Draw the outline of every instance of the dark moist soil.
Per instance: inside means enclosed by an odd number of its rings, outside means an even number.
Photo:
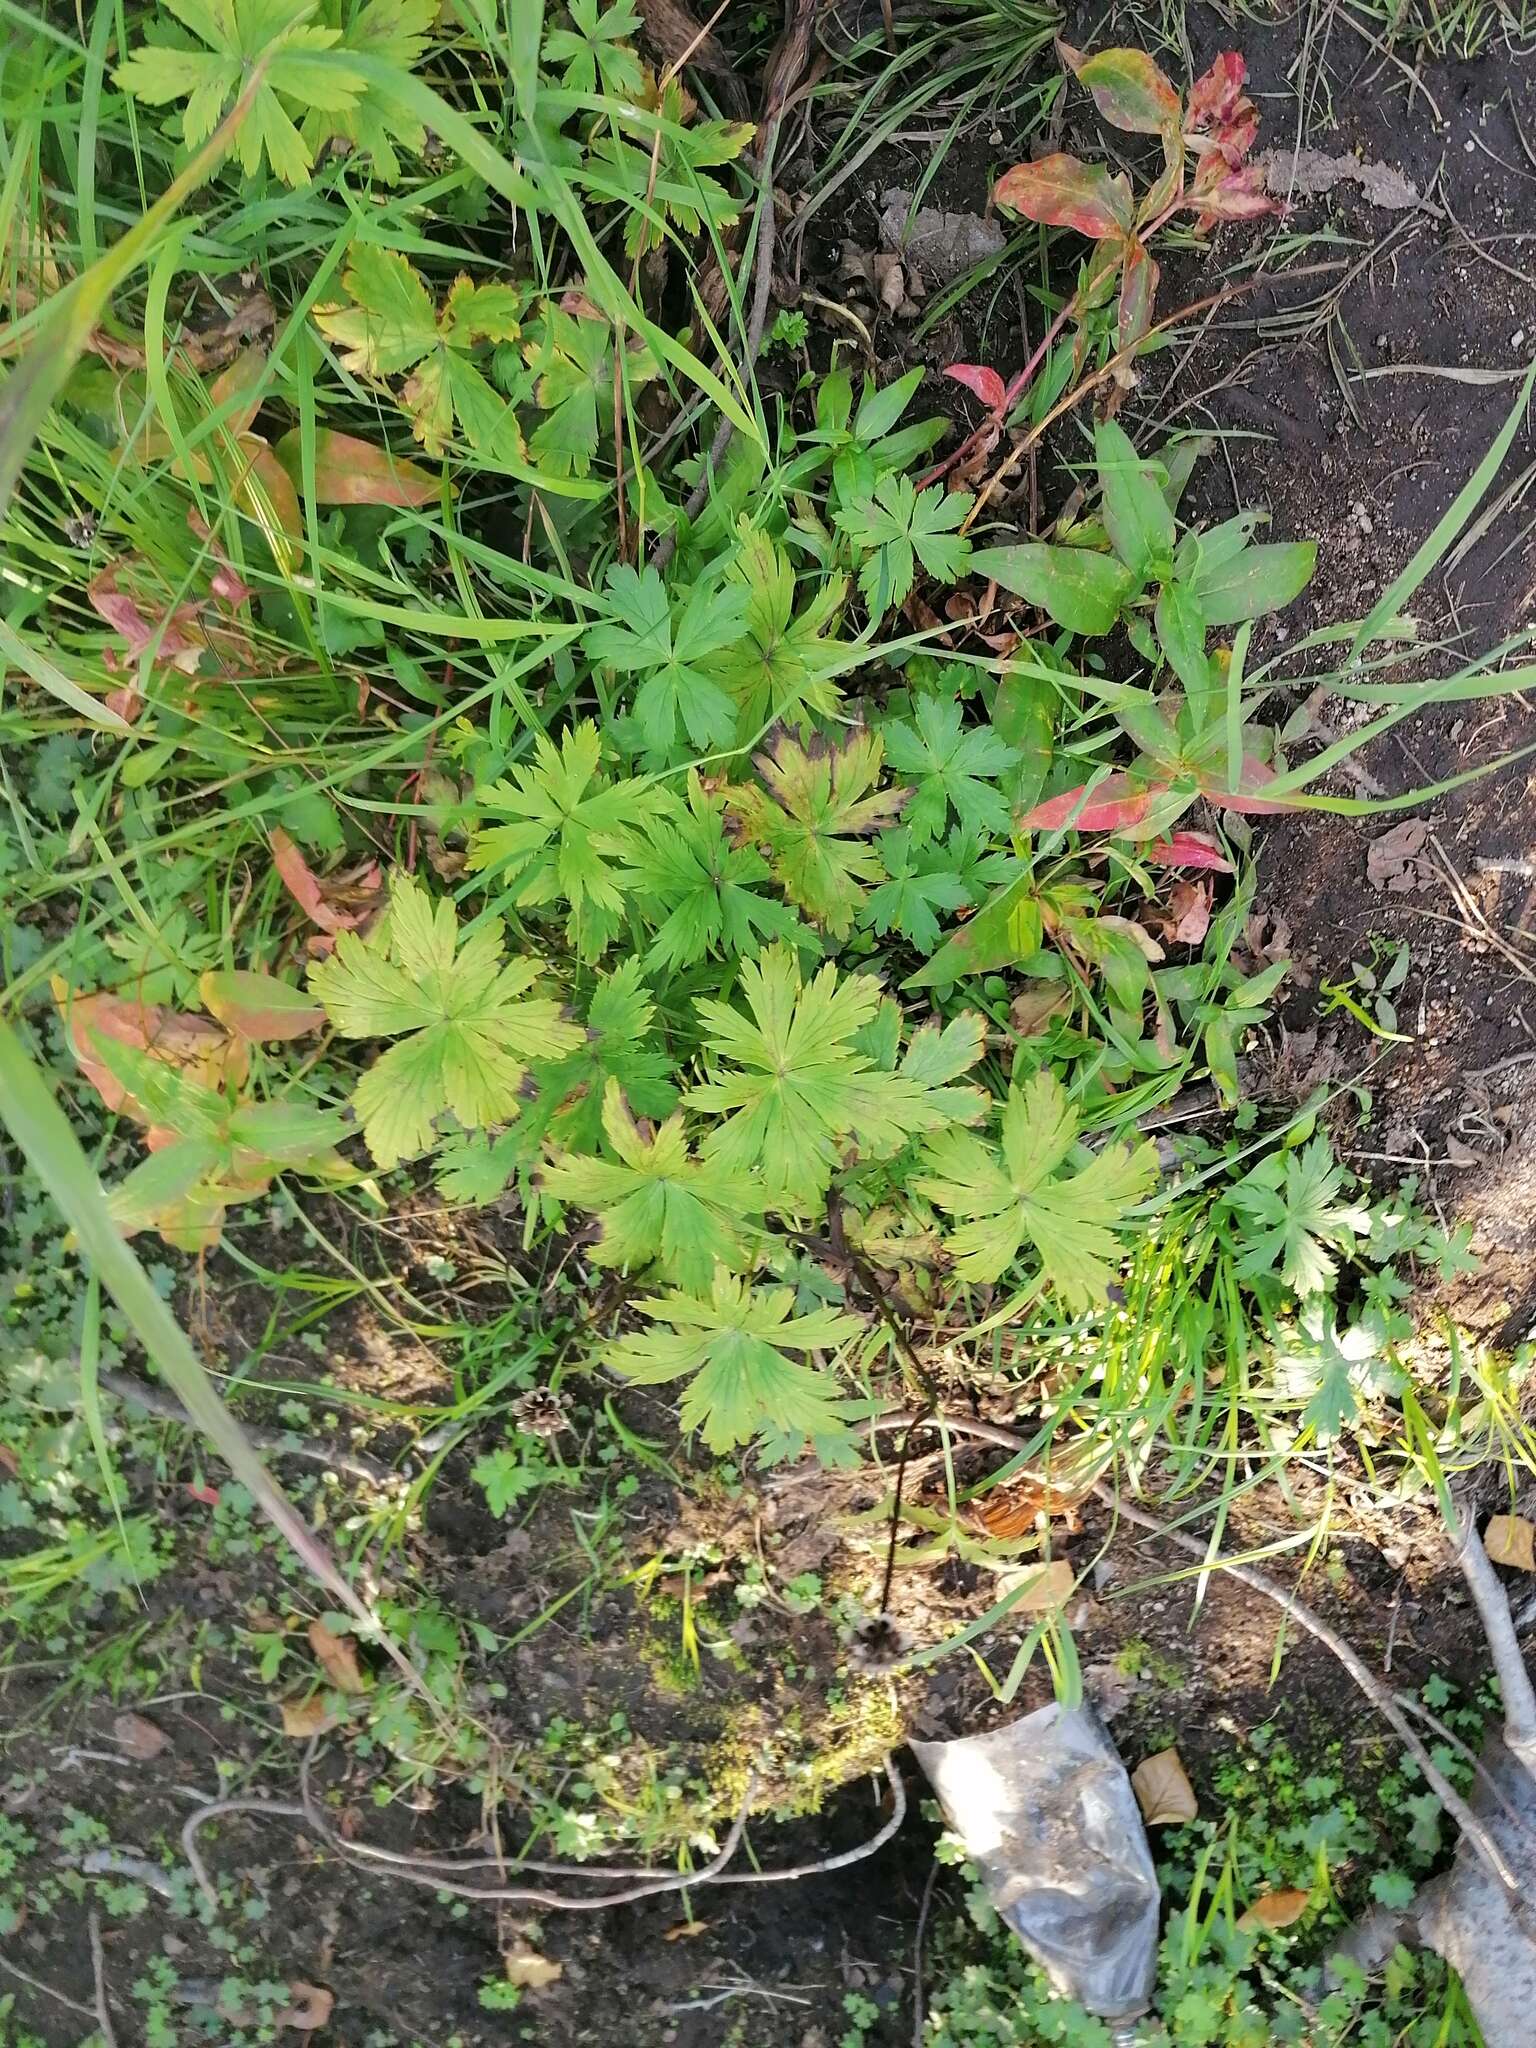
[[[1410,374],[1350,382],[1346,401],[1335,364],[1510,367],[1536,352],[1536,289],[1488,259],[1536,273],[1536,240],[1486,242],[1536,219],[1536,79],[1505,56],[1423,71],[1444,125],[1391,67],[1335,27],[1328,84],[1306,141],[1399,166],[1440,211],[1381,214],[1349,187],[1297,204],[1289,228],[1351,236],[1354,247],[1316,245],[1297,261],[1358,260],[1327,325],[1277,343],[1273,324],[1343,278],[1285,275],[1231,307],[1193,346],[1151,360],[1126,419],[1224,431],[1228,457],[1204,464],[1191,507],[1211,519],[1262,501],[1277,537],[1318,536],[1320,572],[1283,631],[1363,614],[1439,517],[1496,433],[1517,390]],[[597,1915],[496,1916],[343,1867],[291,1820],[229,1819],[203,1837],[208,1860],[260,1902],[261,1974],[328,1985],[338,2002],[317,2043],[534,2041],[555,2048],[836,2048],[851,1990],[879,2009],[870,2048],[911,2040],[914,1943],[933,1830],[916,1816],[881,1854],[842,1873],[772,1886],[674,1896]],[[1434,837],[1397,862],[1369,848],[1402,814],[1366,825],[1318,814],[1257,821],[1265,936],[1281,939],[1305,978],[1272,1051],[1275,1081],[1361,1076],[1374,1093],[1371,1118],[1347,1136],[1360,1166],[1389,1178],[1419,1164],[1447,1218],[1470,1222],[1484,1268],[1454,1294],[1456,1312],[1507,1341],[1536,1318],[1536,1062],[1502,1065],[1536,1046],[1532,875],[1479,866],[1536,856],[1529,764],[1517,762],[1426,807]],[[1059,1539],[1093,1589],[1072,1619],[1084,1668],[1129,1762],[1176,1738],[1198,1789],[1253,1728],[1273,1720],[1303,1758],[1336,1742],[1376,1744],[1381,1734],[1329,1655],[1245,1589],[1215,1580],[1194,1616],[1195,1584],[1093,1507]],[[68,1803],[101,1819],[115,1849],[179,1868],[178,1832],[221,1758],[291,1798],[295,1749],[275,1736],[272,1700],[246,1668],[207,1661],[191,1694],[185,1669],[197,1616],[235,1623],[265,1587],[227,1568],[153,1590],[167,1647],[165,1699],[139,1704],[171,1742],[154,1764],[112,1763],[114,1701],[95,1698],[41,1715],[60,1674],[13,1670],[0,1681],[5,1807],[39,1831]],[[850,1678],[839,1637],[822,1617],[794,1626],[798,1693],[748,1630],[742,1668],[711,1672],[682,1700],[656,1684],[656,1628],[631,1595],[609,1592],[590,1614],[578,1602],[473,1681],[506,1686],[499,1730],[515,1745],[560,1716],[597,1725],[617,1707],[644,1736],[702,1758],[742,1703],[777,1726]],[[1485,1657],[1426,1510],[1377,1515],[1365,1494],[1332,1506],[1333,1545],[1307,1591],[1375,1666],[1410,1688],[1437,1670],[1474,1685]],[[410,1560],[449,1607],[511,1635],[572,1583],[566,1498],[517,1535],[487,1513],[460,1454],[440,1476]],[[866,1529],[851,1552],[832,1517],[879,1495],[799,1506],[772,1483],[741,1501],[691,1506],[684,1530],[666,1485],[648,1478],[626,1507],[625,1540],[637,1560],[678,1536],[712,1534],[729,1560],[762,1539],[872,1598],[882,1546]],[[1459,630],[1475,650],[1531,623],[1536,575],[1531,519],[1515,503],[1414,601],[1426,637]],[[1341,795],[1420,788],[1536,740],[1529,708],[1513,699],[1426,714],[1326,786]],[[801,283],[839,304],[857,296],[842,246],[874,251],[885,192],[915,186],[929,167],[922,144],[884,150],[819,218],[803,249]],[[913,321],[866,307],[878,374],[960,360],[1015,365],[1019,298],[1011,286],[912,342]],[[360,1308],[327,1324],[328,1364],[338,1384],[397,1399],[429,1400],[443,1368],[428,1350]],[[366,1764],[336,1754],[320,1770],[349,1826],[400,1849],[455,1850],[477,1838],[479,1801],[447,1786],[408,1820],[373,1809]],[[164,1944],[184,1981],[220,1979],[230,1965],[192,1921],[152,1892],[147,1912],[106,1924],[106,1977],[122,1994]],[[1399,938],[1413,953],[1397,1014],[1413,1045],[1382,1048],[1345,1019],[1318,1020],[1318,987]],[[1032,1671],[1012,1709],[1000,1710],[964,1654],[901,1686],[899,1702],[914,1733],[955,1734],[1042,1701],[1044,1681]],[[878,1782],[861,1777],[811,1818],[753,1831],[765,1867],[827,1855],[866,1838],[884,1817]],[[4,1958],[84,2007],[94,2000],[83,1908],[69,1901],[5,1939]],[[994,1597],[974,1566],[899,1570],[893,1619],[920,1641],[937,1641]],[[1241,34],[1272,145],[1294,133],[1298,21],[1264,30],[1245,20]],[[1014,139],[987,125],[952,149],[924,202],[977,212]],[[475,1992],[519,1937],[563,1971],[511,2016],[482,2012]],[[1211,255],[1169,261],[1162,308],[1201,296],[1272,229],[1226,231]],[[204,1339],[238,1362],[260,1329],[242,1291],[206,1291]],[[1322,1508],[1302,1474],[1295,1516],[1261,1495],[1228,1547],[1284,1542]],[[19,2016],[44,2043],[74,2044],[90,2023],[11,1978]],[[1070,489],[1065,439],[1035,478],[1047,516]],[[1073,95],[1060,144],[1092,153],[1104,139]],[[968,424],[970,399],[934,374],[921,401]],[[486,1268],[515,1247],[490,1215],[474,1225]],[[665,1410],[657,1403],[622,1410],[629,1427],[666,1442]],[[1523,425],[1496,490],[1521,477],[1534,455]],[[184,1516],[183,1473],[143,1481]],[[120,1998],[119,2043],[138,2048],[139,2011]],[[815,349],[849,335],[810,306]],[[1198,66],[1225,44],[1191,16]],[[1000,1677],[1016,1646],[1011,1632],[983,1646]],[[1489,924],[1477,929],[1448,872]]]

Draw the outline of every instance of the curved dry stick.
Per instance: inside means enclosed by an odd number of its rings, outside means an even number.
[[[502,1859],[414,1857],[368,1844],[349,1841],[333,1829],[315,1802],[308,1784],[313,1745],[301,1765],[302,1802],[298,1804],[245,1798],[214,1801],[189,1818],[181,1834],[184,1853],[203,1894],[216,1904],[217,1894],[196,1844],[197,1834],[205,1824],[234,1812],[302,1819],[331,1850],[355,1867],[398,1876],[403,1881],[484,1903],[529,1905],[556,1911],[596,1911],[709,1884],[761,1884],[785,1882],[841,1869],[877,1853],[903,1825],[907,1810],[906,1788],[890,1754],[883,1763],[892,1798],[893,1813],[871,1837],[851,1850],[781,1870],[726,1874],[725,1867],[735,1854],[745,1832],[756,1781],[749,1777],[739,1812],[718,1854],[697,1871],[663,1877],[619,1866],[529,1863],[519,1866],[578,1879],[620,1875],[640,1879],[623,1890],[591,1898],[573,1898],[531,1887],[467,1885],[456,1881],[449,1871],[500,1863]]]
[[[1210,1554],[1209,1546],[1125,1500],[1108,1481],[1100,1480],[1091,1491],[1113,1512],[1198,1560],[1205,1569],[1223,1571],[1281,1608],[1293,1621],[1327,1647],[1412,1754],[1424,1778],[1478,1856],[1507,1893],[1512,1913],[1523,1929],[1531,1922],[1532,1910],[1523,1897],[1517,1877],[1483,1824],[1436,1765],[1385,1682],[1372,1672],[1349,1643],[1301,1599],[1253,1567]],[[938,1410],[931,1421],[1016,1451],[1029,1451],[1031,1442],[1018,1432]],[[871,1419],[872,1428],[900,1427],[909,1421],[909,1411],[901,1410]],[[1490,1577],[1493,1572],[1479,1541],[1476,1548]],[[1462,1556],[1470,1549],[1463,1541]]]
[[[1503,1743],[1528,1774],[1536,1780],[1536,1693],[1522,1653],[1506,1596],[1471,1515],[1464,1519],[1447,1502],[1446,1511],[1454,1557],[1478,1611],[1498,1681],[1504,1709]]]

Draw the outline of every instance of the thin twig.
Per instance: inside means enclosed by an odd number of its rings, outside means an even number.
[[[922,2048],[925,2023],[924,1944],[932,1901],[941,1866],[935,1858],[930,1864],[923,1890],[914,1941],[914,2009],[913,2048]]]
[[[1477,1608],[1499,1684],[1504,1711],[1504,1745],[1534,1780],[1536,1776],[1536,1693],[1518,1641],[1508,1601],[1470,1513],[1463,1518],[1449,1503],[1445,1504],[1454,1558]]]
[[[294,1438],[284,1432],[241,1421],[242,1432],[254,1447],[273,1456],[288,1456],[324,1466],[370,1484],[380,1484],[392,1476],[384,1465],[362,1454]],[[121,1400],[163,1420],[174,1422],[195,1433],[198,1426],[172,1394],[132,1376],[107,1369],[98,1369],[98,1383]]]
[[[892,1798],[892,1814],[872,1836],[851,1850],[780,1870],[726,1873],[745,1832],[757,1780],[749,1775],[740,1809],[716,1857],[696,1871],[663,1876],[647,1873],[623,1890],[585,1899],[525,1886],[481,1886],[461,1882],[438,1859],[409,1857],[345,1837],[332,1827],[309,1789],[309,1775],[315,1747],[312,1743],[301,1766],[301,1804],[240,1798],[214,1802],[189,1818],[182,1832],[182,1848],[201,1890],[213,1901],[217,1895],[197,1846],[197,1833],[209,1822],[235,1812],[300,1820],[339,1857],[359,1868],[390,1871],[402,1881],[484,1903],[525,1905],[552,1911],[593,1912],[711,1884],[757,1884],[780,1883],[842,1869],[875,1854],[902,1826],[907,1810],[905,1786],[891,1756],[883,1763]],[[536,1866],[575,1880],[596,1878],[611,1866]],[[458,1865],[458,1871],[494,1859],[472,1859]]]
[[[34,1991],[51,1999],[89,2020],[96,2021],[97,2015],[94,2009],[78,2002],[44,1981],[32,1975],[0,1953],[0,1968]]]
[[[109,2006],[106,1983],[105,1964],[99,1914],[93,1908],[88,1917],[88,1928],[95,1992],[95,2012],[104,2048],[117,2048],[117,2041]]]
[[[1399,1706],[1390,1688],[1367,1666],[1350,1644],[1299,1597],[1253,1567],[1211,1555],[1208,1545],[1169,1526],[1124,1498],[1108,1481],[1100,1481],[1093,1490],[1111,1511],[1199,1560],[1205,1570],[1219,1569],[1272,1602],[1329,1650],[1394,1731],[1415,1760],[1424,1779],[1487,1868],[1505,1890],[1512,1912],[1523,1928],[1531,1915],[1515,1873],[1484,1825],[1438,1767]]]

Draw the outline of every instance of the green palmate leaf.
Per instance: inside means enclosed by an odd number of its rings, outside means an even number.
[[[970,543],[956,531],[973,503],[972,494],[935,485],[919,492],[908,476],[888,473],[876,483],[871,493],[837,509],[836,521],[864,557],[857,581],[872,618],[879,618],[911,594],[917,562],[935,579],[953,584],[963,572],[971,553]]]
[[[914,1134],[948,1122],[953,1110],[921,1073],[881,1071],[870,1054],[853,1043],[874,1017],[882,999],[879,984],[870,976],[840,977],[829,964],[804,984],[797,957],[780,945],[741,969],[750,1016],[723,1002],[704,999],[697,1004],[713,1078],[686,1093],[685,1106],[725,1119],[704,1139],[704,1154],[728,1171],[758,1175],[773,1203],[801,1213],[819,1201],[850,1139],[856,1139],[861,1159],[888,1156]]]
[[[471,358],[478,344],[512,340],[521,332],[522,294],[510,283],[476,285],[465,275],[456,280],[440,310],[404,255],[364,243],[355,245],[341,284],[352,305],[317,310],[314,317],[322,332],[341,349],[343,367],[380,382],[410,372],[398,396],[416,437],[431,455],[441,455],[456,425],[466,441],[480,454],[515,465],[524,453],[514,414]]]
[[[687,237],[697,236],[707,227],[719,232],[737,223],[740,209],[733,195],[709,172],[738,158],[754,132],[750,124],[698,119],[684,125],[685,109],[681,89],[674,80],[663,91],[658,112],[649,115],[633,105],[616,110],[618,133],[610,123],[596,137],[582,180],[596,195],[626,203],[625,250],[631,258],[663,245],[669,225]],[[637,143],[626,139],[625,129],[639,137]]]
[[[1203,545],[1192,580],[1193,592],[1208,625],[1215,627],[1254,619],[1289,604],[1310,580],[1316,567],[1317,545],[1314,541],[1252,545],[1219,557]]]
[[[740,638],[746,619],[748,596],[745,588],[694,586],[675,614],[664,582],[655,568],[610,567],[604,595],[610,618],[588,630],[583,643],[590,658],[637,680],[632,714],[646,752],[671,759],[682,731],[696,750],[728,746],[736,733],[736,705],[712,677],[719,652]]]
[[[926,693],[916,700],[912,722],[890,718],[881,727],[886,759],[893,770],[913,781],[914,793],[903,813],[903,822],[916,842],[939,837],[951,811],[973,835],[1008,832],[1010,806],[991,781],[1008,773],[1019,761],[1016,751],[988,727],[965,728],[961,706],[955,698]]]
[[[1140,583],[1167,572],[1175,544],[1175,520],[1163,494],[1158,466],[1138,458],[1129,438],[1117,422],[1104,421],[1095,428],[1095,458],[1101,485],[1103,521],[1117,557]]]
[[[1276,1389],[1295,1398],[1306,1397],[1302,1421],[1322,1441],[1336,1440],[1357,1416],[1363,1400],[1400,1391],[1405,1375],[1396,1363],[1377,1314],[1369,1309],[1360,1321],[1341,1327],[1330,1305],[1317,1299],[1302,1310],[1293,1329],[1277,1344],[1275,1358]]]
[[[528,443],[540,470],[556,476],[587,476],[598,450],[603,431],[612,427],[614,412],[615,344],[611,324],[593,309],[579,317],[555,305],[544,312],[537,338],[526,345],[522,355],[534,379],[534,399],[544,415]],[[656,360],[643,343],[630,343],[623,352],[623,381],[632,395],[657,376]]]
[[[704,958],[753,954],[768,939],[785,939],[816,952],[820,945],[792,910],[759,888],[771,878],[767,861],[750,845],[733,845],[723,826],[724,796],[706,791],[696,772],[690,769],[686,806],[666,798],[641,835],[631,838],[623,883],[634,895],[654,936],[645,956],[647,966],[670,970],[691,966]]]
[[[537,1108],[530,1121],[561,1145],[577,1149],[594,1149],[601,1140],[603,1096],[610,1079],[619,1083],[632,1107],[647,1118],[666,1116],[674,1108],[678,1092],[671,1079],[673,1060],[655,1043],[655,1009],[638,959],[626,959],[610,974],[599,977],[587,1009],[585,1040],[555,1064],[540,1062],[533,1069],[538,1088]]]
[[[971,573],[996,580],[1001,586],[1044,610],[1055,623],[1074,633],[1097,637],[1111,631],[1125,603],[1136,594],[1140,582],[1121,562],[1088,549],[1037,543],[1027,543],[973,551],[970,564]]]
[[[946,847],[914,847],[910,832],[898,827],[881,835],[878,844],[882,863],[889,878],[872,890],[859,911],[858,924],[880,935],[899,931],[921,953],[928,954],[940,938],[937,911],[951,911],[967,906],[971,899],[967,884],[954,872],[953,857]]]
[[[544,56],[551,66],[564,66],[562,82],[567,90],[589,97],[600,91],[621,100],[638,100],[643,90],[643,67],[628,41],[640,30],[640,17],[626,0],[604,7],[599,0],[569,0],[570,28],[551,28],[544,37]]]
[[[701,1431],[710,1449],[723,1454],[749,1441],[762,1430],[814,1438],[842,1433],[841,1388],[836,1378],[793,1355],[816,1349],[835,1349],[861,1333],[859,1319],[828,1307],[796,1318],[793,1289],[756,1287],[717,1268],[707,1299],[677,1292],[637,1305],[661,1327],[625,1338],[605,1353],[606,1362],[636,1383],[656,1385],[687,1378],[690,1382],[680,1406],[684,1427]]]
[[[836,936],[847,936],[864,898],[864,885],[883,876],[877,852],[866,843],[867,836],[896,822],[908,791],[878,791],[884,752],[880,736],[856,730],[841,748],[820,741],[807,748],[782,734],[771,752],[756,757],[755,764],[769,789],[749,784],[731,788],[727,803],[743,839],[765,847],[772,872],[791,900]]]
[[[609,1079],[602,1102],[601,1128],[617,1161],[565,1152],[557,1153],[540,1176],[544,1191],[558,1200],[593,1212],[601,1218],[601,1236],[591,1255],[596,1263],[636,1271],[652,1268],[685,1289],[706,1293],[717,1265],[739,1270],[749,1263],[767,1196],[759,1180],[694,1157],[686,1141],[682,1116],[676,1114],[655,1130],[636,1122],[618,1079]]]
[[[626,882],[622,858],[658,807],[650,787],[636,782],[611,783],[600,773],[601,742],[595,725],[586,721],[564,733],[559,748],[543,733],[536,740],[534,764],[515,767],[511,780],[494,783],[477,792],[477,803],[486,813],[502,815],[508,822],[485,826],[472,836],[469,858],[472,869],[495,872],[520,906],[561,902],[568,906],[568,931],[585,959],[598,958],[617,927]]]
[[[1157,1170],[1153,1146],[1108,1146],[1077,1171],[1061,1172],[1077,1140],[1078,1116],[1063,1086],[1046,1070],[1011,1091],[1003,1112],[1001,1149],[965,1130],[945,1129],[926,1141],[923,1158],[930,1171],[916,1182],[917,1190],[959,1222],[948,1240],[958,1274],[984,1283],[999,1280],[1029,1243],[1039,1256],[1043,1278],[1073,1310],[1103,1305],[1122,1250],[1114,1230],[1150,1186]]]
[[[751,736],[776,721],[807,736],[816,720],[835,717],[843,698],[833,679],[855,658],[850,644],[827,637],[839,618],[847,591],[846,578],[820,578],[809,602],[797,615],[795,610],[796,578],[790,558],[766,534],[742,522],[740,548],[730,574],[747,592],[743,636],[719,653],[712,667],[717,680],[737,702],[740,733]]]
[[[525,994],[544,969],[535,958],[504,962],[502,924],[491,920],[461,939],[451,902],[433,902],[419,884],[397,873],[385,916],[368,940],[341,932],[333,956],[312,966],[309,983],[342,1036],[399,1039],[364,1073],[353,1098],[366,1140],[378,1164],[389,1168],[432,1144],[438,1118],[449,1111],[466,1130],[513,1121],[520,1108],[520,1088],[530,1060],[566,1054],[583,1041],[584,1032],[561,1015],[558,1002]]]
[[[371,161],[375,176],[391,184],[399,178],[402,168],[395,144],[419,154],[426,144],[424,124],[377,86],[368,86],[353,107],[327,112],[314,105],[303,123],[302,134],[313,158],[327,141],[338,136]],[[345,0],[327,0],[320,10],[327,25],[339,29],[338,50],[374,56],[408,72],[416,68],[426,51],[429,35],[439,13],[438,0],[367,0],[359,8]]]
[[[1372,1222],[1368,1209],[1345,1195],[1354,1178],[1335,1162],[1329,1140],[1318,1136],[1303,1148],[1270,1155],[1227,1192],[1226,1201],[1253,1235],[1236,1268],[1240,1276],[1251,1279],[1277,1272],[1283,1284],[1303,1298],[1325,1292],[1337,1272],[1337,1252],[1353,1253],[1357,1240],[1369,1234]]]
[[[194,149],[214,132],[225,109],[240,96],[252,67],[262,59],[265,74],[236,137],[235,148],[246,176],[254,178],[266,158],[277,176],[292,186],[307,183],[314,154],[295,123],[294,112],[309,109],[337,118],[353,110],[365,88],[363,78],[341,66],[311,61],[340,42],[340,31],[310,22],[314,0],[166,0],[167,8],[206,48],[145,42],[115,70],[115,83],[136,98],[155,106],[186,100],[179,128],[186,145]]]

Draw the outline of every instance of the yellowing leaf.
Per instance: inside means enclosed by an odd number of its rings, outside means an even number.
[[[366,1689],[359,1667],[355,1645],[350,1637],[336,1635],[321,1618],[317,1617],[309,1625],[307,1633],[310,1645],[330,1684],[338,1691],[351,1695],[362,1694]]]
[[[998,1575],[999,1592],[1006,1594],[1017,1592],[1012,1605],[1015,1612],[1038,1615],[1058,1611],[1070,1600],[1077,1584],[1077,1576],[1071,1564],[1063,1558],[1022,1564]]]
[[[518,1948],[506,1954],[504,1960],[506,1980],[516,1987],[533,1990],[542,1989],[560,1980],[563,1975],[563,1964],[545,1957],[530,1948]]]
[[[730,790],[729,806],[743,840],[763,845],[774,876],[794,903],[840,938],[848,935],[864,897],[864,884],[880,881],[885,873],[878,853],[867,842],[868,836],[894,823],[910,793],[906,789],[878,791],[884,751],[880,736],[856,730],[841,747],[817,740],[806,747],[782,733],[771,752],[757,756],[754,763],[768,788],[747,784]]]
[[[1509,1514],[1491,1517],[1483,1537],[1485,1551],[1492,1562],[1528,1572],[1536,1572],[1536,1553],[1533,1549],[1533,1539],[1536,1535],[1532,1522],[1523,1515]]]
[[[334,1716],[322,1693],[317,1693],[307,1698],[285,1700],[281,1706],[282,1729],[285,1735],[298,1740],[307,1740],[328,1730],[334,1723]]]
[[[1145,1759],[1132,1775],[1132,1787],[1148,1825],[1179,1825],[1196,1818],[1200,1809],[1177,1750],[1170,1747]]]
[[[1003,1111],[1000,1149],[972,1132],[951,1128],[936,1133],[924,1146],[924,1164],[931,1170],[914,1183],[916,1190],[959,1221],[948,1242],[959,1274],[981,1282],[997,1281],[1029,1242],[1038,1253],[1045,1278],[1071,1308],[1087,1308],[1103,1304],[1121,1251],[1114,1231],[1151,1184],[1157,1168],[1154,1148],[1108,1145],[1077,1171],[1061,1172],[1077,1138],[1077,1113],[1061,1083],[1045,1069],[1011,1092]]]
[[[324,1021],[324,1010],[295,986],[267,974],[243,970],[211,970],[200,977],[199,990],[207,1010],[237,1036],[257,1042],[295,1038],[320,1028]]]
[[[1310,1894],[1306,1891],[1290,1889],[1263,1894],[1251,1904],[1238,1920],[1238,1927],[1244,1929],[1263,1928],[1271,1930],[1283,1929],[1294,1924],[1305,1914],[1310,1903]]]
[[[389,1168],[431,1144],[438,1117],[449,1111],[466,1130],[514,1120],[520,1108],[520,1090],[529,1060],[568,1054],[584,1041],[584,1029],[562,1017],[557,1001],[524,994],[544,970],[535,957],[504,961],[502,923],[491,919],[461,939],[453,904],[433,899],[407,875],[396,874],[386,915],[367,941],[342,931],[332,957],[311,967],[310,984],[342,1036],[399,1039],[373,1063],[358,1084],[353,1101],[370,1150],[379,1164]]]

